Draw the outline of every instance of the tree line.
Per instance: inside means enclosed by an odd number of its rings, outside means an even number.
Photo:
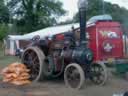
[[[67,12],[63,9],[62,4],[63,6],[62,2],[61,2],[57,0],[0,0],[0,39],[3,39],[6,34],[22,34],[27,33],[41,29],[46,27],[51,26],[57,23],[57,18],[60,16],[64,15]]]
[[[87,12],[87,20],[93,16],[97,15],[106,14],[110,14],[115,22],[116,21],[117,21],[121,23],[122,25],[123,30],[124,34],[127,34],[128,36],[128,9],[124,8],[125,7],[120,7],[120,6],[116,4],[112,4],[109,2],[104,2],[104,11],[103,8],[103,0],[88,0],[89,4],[89,6]],[[79,17],[77,12],[73,19],[73,22],[77,22],[79,21]]]
[[[75,16],[74,16],[72,20],[68,20],[64,22],[58,23],[57,21],[59,17],[64,15],[67,12],[63,9],[63,5],[61,1],[62,0],[0,0],[0,40],[1,40],[8,34],[22,34],[32,32],[37,30],[42,29],[46,27],[61,24],[66,24],[76,22],[80,21],[79,20],[79,17],[77,12]],[[128,33],[127,31],[128,25],[128,18],[127,20],[128,15],[128,11],[126,8],[120,7],[116,4],[112,4],[108,2],[104,2],[105,12],[106,14],[110,14],[113,18],[113,20],[118,21],[121,23],[125,32]],[[103,4],[102,0],[88,0],[89,2],[89,4],[87,12],[87,19],[88,19],[93,16],[103,14]]]

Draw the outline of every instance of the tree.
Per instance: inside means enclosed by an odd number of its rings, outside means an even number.
[[[9,11],[7,7],[5,5],[3,0],[0,0],[0,23],[8,23],[9,21]]]
[[[4,39],[2,38],[5,38],[8,32],[8,28],[7,24],[0,24],[0,41]]]
[[[118,21],[122,23],[122,22],[126,20],[126,18],[128,15],[128,10],[124,9],[126,8],[120,7],[116,4],[112,4],[108,2],[104,2],[105,4],[104,3],[105,7],[105,14],[109,14],[114,18],[112,19]],[[87,11],[87,20],[93,16],[98,15],[99,15],[103,14],[102,9],[103,11],[102,6],[102,0],[88,0],[89,2],[89,7]],[[76,19],[77,23],[79,19],[78,14],[78,13],[74,16],[74,19]],[[124,19],[125,16],[125,20]]]
[[[102,14],[102,0],[88,0],[88,3],[89,7],[88,5],[87,15],[86,19],[88,20],[89,18],[93,16]],[[79,21],[79,14],[77,12],[76,14],[73,18],[74,21],[77,22]]]
[[[57,25],[63,25],[75,23],[76,22],[73,22],[72,18],[71,20],[69,19],[58,23]]]
[[[127,20],[128,16],[128,10],[126,8],[120,7],[118,7],[120,6],[116,4],[112,4],[108,2],[104,2],[105,8],[105,14],[110,14],[113,18],[114,21],[117,21],[121,23],[126,34],[127,33],[128,35],[128,18]],[[102,9],[103,11],[102,6],[102,0],[88,0],[89,2],[89,7],[87,11],[87,20],[93,16],[98,15],[99,15],[103,14]],[[74,16],[73,20],[76,22],[80,21],[79,20],[79,16],[78,13]]]
[[[4,0],[0,0],[0,40],[1,40],[6,36],[8,32],[8,28],[9,16],[9,11],[7,7],[5,5]]]
[[[62,3],[57,0],[9,0],[7,5],[8,5],[11,12],[14,18],[15,16],[17,21],[17,26],[20,27],[18,28],[23,30],[21,31],[30,32],[35,31],[35,30],[49,26],[54,24],[55,22],[56,24],[56,18],[57,18],[65,13],[65,11],[62,7]]]

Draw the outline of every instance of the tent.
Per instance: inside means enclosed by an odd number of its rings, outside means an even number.
[[[75,24],[71,24],[58,26],[50,27],[36,31],[28,34],[20,35],[8,35],[6,39],[4,40],[5,50],[5,54],[8,55],[15,55],[16,51],[16,49],[21,49],[21,46],[19,45],[23,45],[26,46],[24,45],[29,44],[28,42],[34,37],[38,35],[39,35],[41,39],[43,39],[47,36],[51,36],[56,34],[68,32],[72,30],[72,27],[77,28],[79,28],[79,24],[77,23]],[[22,43],[24,42],[22,41],[26,41],[26,44],[20,44]],[[20,42],[21,41],[23,42]]]
[[[15,50],[19,48],[19,40],[11,38],[13,37],[17,37],[18,38],[20,36],[14,36],[16,35],[10,36],[12,35],[8,35],[4,40],[5,51],[5,55],[15,55]]]

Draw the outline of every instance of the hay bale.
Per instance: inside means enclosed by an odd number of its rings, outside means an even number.
[[[18,63],[14,63],[12,64],[11,64],[5,68],[3,69],[1,73],[3,77],[3,82],[6,82],[17,85],[21,85],[30,84],[31,81],[29,81],[30,76],[28,72],[31,70],[27,69],[27,67],[23,64]]]

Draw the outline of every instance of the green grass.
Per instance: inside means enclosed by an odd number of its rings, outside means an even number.
[[[5,56],[4,54],[4,50],[3,52],[2,48],[0,48],[0,69],[4,68],[5,67],[9,64],[16,62],[20,62],[20,59],[18,57],[12,56]]]
[[[10,64],[16,62],[20,62],[20,59],[18,57],[12,56],[6,56],[4,55],[4,51],[1,47],[0,50],[0,73],[2,69],[6,67]],[[0,76],[0,82],[2,79],[1,74]]]

